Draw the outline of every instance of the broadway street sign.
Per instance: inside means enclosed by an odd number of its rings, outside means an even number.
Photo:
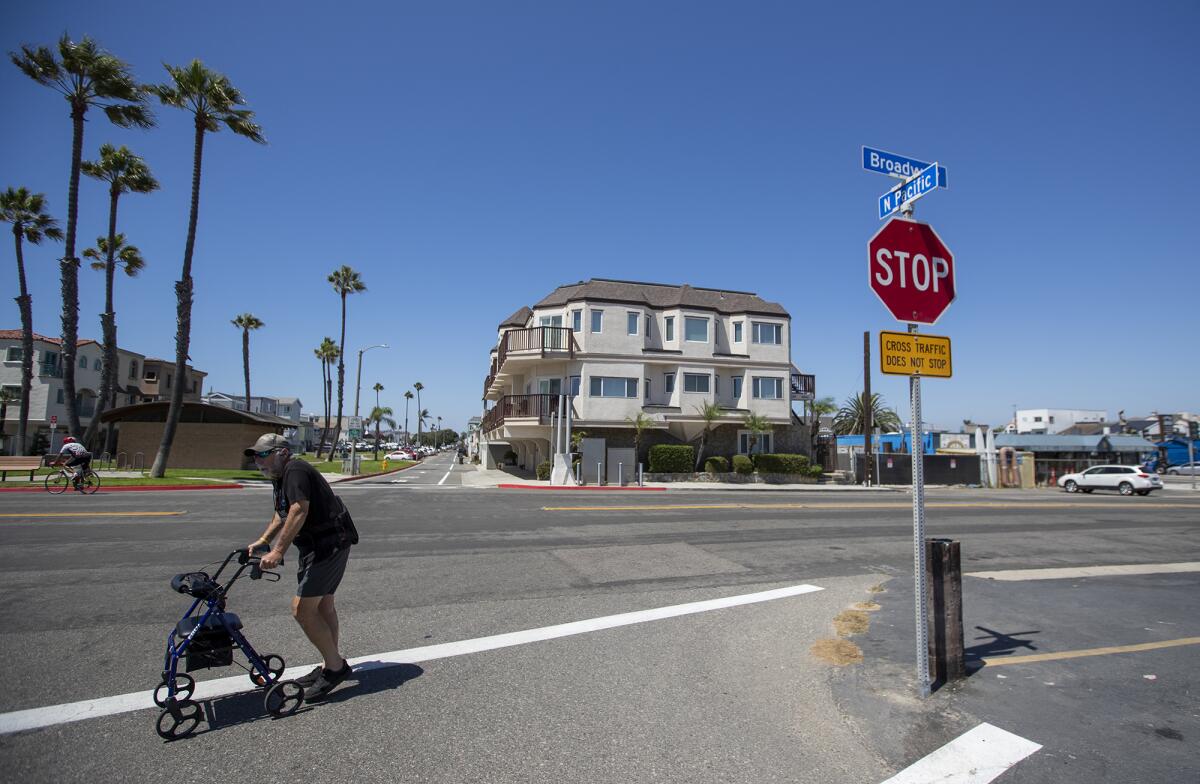
[[[909,179],[930,165],[929,163],[888,152],[863,146],[863,168],[869,171],[888,175],[901,179]],[[937,187],[948,188],[947,173],[945,167],[938,167]]]

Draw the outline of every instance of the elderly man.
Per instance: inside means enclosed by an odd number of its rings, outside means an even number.
[[[281,565],[288,546],[295,544],[299,554],[298,587],[292,602],[292,612],[304,633],[323,658],[323,664],[298,680],[304,687],[305,701],[323,698],[351,673],[351,668],[339,649],[339,623],[333,596],[345,572],[351,545],[358,542],[358,536],[345,505],[333,492],[325,478],[307,461],[292,458],[287,440],[281,435],[268,432],[243,452],[253,458],[257,468],[272,481],[274,492],[274,514],[264,534],[249,547],[254,548],[270,547],[270,551],[261,556],[261,569],[274,569]]]

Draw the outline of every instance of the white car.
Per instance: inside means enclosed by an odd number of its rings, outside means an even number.
[[[1109,465],[1093,466],[1079,473],[1065,474],[1057,480],[1057,484],[1069,493],[1081,492],[1090,493],[1097,489],[1117,490],[1121,495],[1149,495],[1151,491],[1162,489],[1162,482],[1158,476],[1144,471],[1138,466]]]
[[[1187,475],[1191,476],[1200,475],[1200,462],[1191,462],[1168,467],[1166,471],[1167,475]]]

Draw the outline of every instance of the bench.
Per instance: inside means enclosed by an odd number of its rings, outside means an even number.
[[[36,456],[29,457],[23,456],[0,456],[0,481],[6,481],[8,472],[29,472],[29,481],[33,482],[34,474],[43,465],[43,458]]]

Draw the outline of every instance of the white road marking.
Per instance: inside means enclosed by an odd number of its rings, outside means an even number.
[[[1019,570],[1005,570],[964,573],[968,576],[1005,581],[1014,581],[1081,578],[1090,577],[1135,575],[1194,572],[1200,571],[1200,562],[1181,562],[1179,563],[1121,565],[1027,569]]]
[[[361,671],[407,663],[416,663],[480,652],[652,621],[784,598],[824,590],[817,586],[802,584],[778,589],[619,614],[473,639],[394,651],[349,659]],[[158,708],[153,702],[153,691],[142,691],[107,697],[16,711],[0,714],[0,735],[149,708]],[[247,691],[248,678],[244,674],[198,682],[193,696],[194,700],[204,700]],[[284,678],[295,678],[308,673],[316,664],[289,667],[284,674]]]
[[[450,468],[438,483],[438,485],[442,485],[450,475],[454,469]]]
[[[881,784],[928,784],[932,782],[944,782],[948,784],[985,784],[994,780],[1022,760],[1041,749],[1041,745],[984,722],[886,780]]]

